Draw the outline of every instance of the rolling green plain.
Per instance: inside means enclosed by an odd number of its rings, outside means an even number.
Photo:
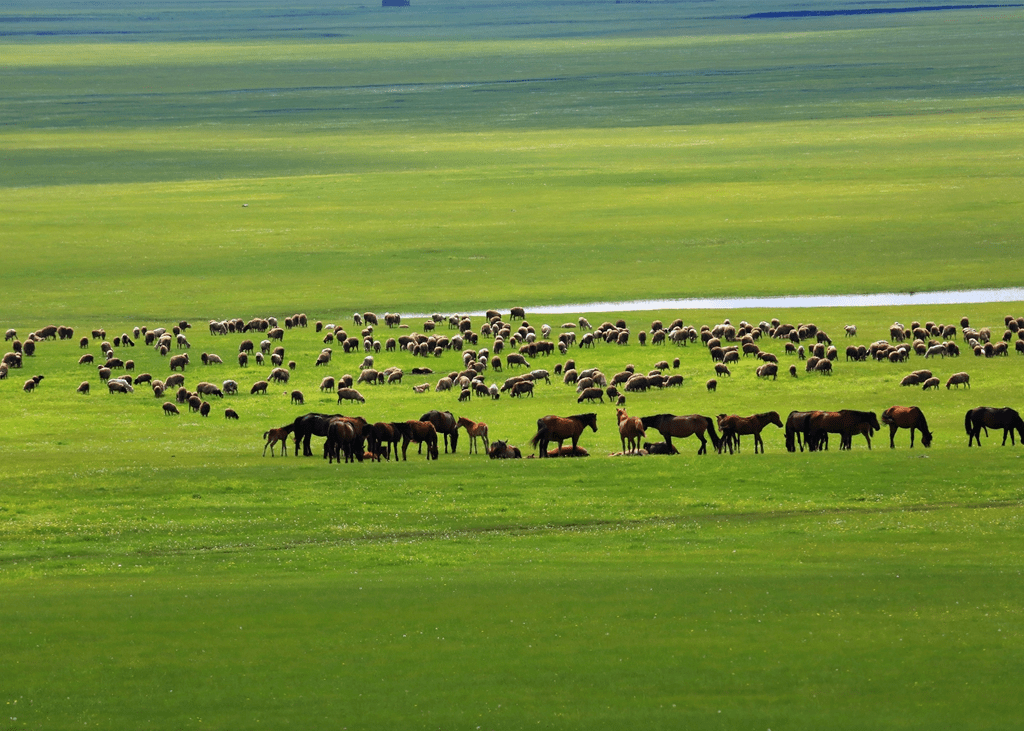
[[[907,5],[714,3],[414,3],[409,8],[268,3],[69,3],[45,9],[17,0],[0,11],[0,330],[74,326],[75,340],[44,343],[0,384],[0,658],[0,728],[660,728],[745,729],[1009,728],[1018,722],[1017,687],[1024,671],[1021,444],[1001,446],[997,431],[968,449],[962,415],[978,405],[1023,407],[1020,356],[928,360],[846,363],[842,349],[888,337],[891,322],[970,323],[1002,335],[1004,316],[1024,316],[1024,302],[900,307],[589,312],[585,302],[685,297],[905,292],[1019,285],[1024,155],[1024,8],[1011,4],[896,12]],[[329,368],[313,367],[324,342],[314,328],[287,330],[282,344],[297,366],[288,386],[248,395],[270,368],[236,366],[240,335],[210,336],[207,320],[302,313],[353,332],[352,312],[401,312],[410,331],[423,329],[423,314],[520,306],[532,325],[625,319],[631,344],[571,350],[580,367],[648,370],[678,356],[683,387],[627,396],[629,413],[734,413],[921,405],[936,436],[927,451],[901,431],[891,451],[886,430],[844,452],[786,453],[780,429],[768,427],[765,454],[699,455],[691,437],[674,457],[609,458],[620,446],[611,405],[577,405],[575,389],[555,380],[528,399],[457,401],[455,393],[414,394],[410,386],[462,367],[458,351],[434,359],[381,351],[376,365],[403,367],[403,385],[364,387],[365,405],[341,405],[317,387],[323,375],[356,374],[364,354],[336,352]],[[589,459],[493,461],[460,449],[437,460],[329,465],[319,458],[263,456],[263,432],[309,411],[359,413],[372,421],[411,420],[436,407],[478,420],[526,451],[538,416],[598,411],[598,432],[583,435]],[[148,389],[109,395],[76,340],[102,326],[110,339],[134,329],[191,320],[188,384],[236,378],[243,393],[214,401],[212,416],[166,417]],[[810,374],[774,340],[761,343],[799,373],[761,381],[747,358],[710,394],[711,360],[702,346],[639,346],[637,333],[681,316],[690,325],[769,320],[818,324],[841,350],[831,378]],[[916,368],[971,373],[972,388],[922,392],[898,383]],[[166,358],[141,343],[115,352],[160,379],[169,373]],[[531,306],[584,302],[565,315],[531,315]],[[198,353],[220,353],[225,366],[201,366]],[[34,374],[46,376],[33,394],[21,387]],[[306,405],[289,404],[289,389],[302,389]],[[534,359],[551,371],[565,356]]]

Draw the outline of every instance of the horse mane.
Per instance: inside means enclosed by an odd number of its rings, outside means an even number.
[[[565,417],[563,418],[571,419],[577,421],[588,421],[592,419],[596,419],[597,414],[593,412],[590,413],[574,415]]]

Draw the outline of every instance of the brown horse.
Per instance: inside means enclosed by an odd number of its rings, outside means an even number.
[[[641,420],[637,417],[629,417],[625,409],[620,408],[616,410],[618,422],[618,427],[622,444],[622,452],[627,453],[627,441],[629,444],[629,453],[634,453],[639,451],[641,440],[646,436],[644,427]]]
[[[744,435],[754,435],[755,455],[760,447],[761,454],[765,453],[761,432],[766,425],[773,424],[780,428],[784,428],[778,412],[772,411],[745,417],[734,415],[719,415],[718,424],[722,431],[721,444],[723,448],[727,446],[731,455],[734,441],[737,454],[740,448],[739,436]]]
[[[398,445],[402,438],[402,434],[394,423],[378,422],[367,428],[367,450],[372,454],[375,461],[379,462],[382,454],[388,462],[393,451],[397,460],[398,452]]]
[[[856,433],[863,434],[867,440],[868,448],[871,449],[870,438],[871,434],[880,429],[876,414],[872,412],[849,410],[843,410],[836,412],[814,411],[807,420],[807,443],[810,451],[818,451],[823,448],[827,433],[840,433],[840,450],[850,449],[852,445],[852,436]]]
[[[324,447],[324,457],[328,459],[329,463],[333,460],[340,462],[343,453],[345,462],[364,461],[364,444],[369,423],[361,417],[354,417],[336,416],[329,419]]]
[[[921,445],[929,448],[932,441],[932,434],[928,429],[927,422],[921,409],[915,406],[892,406],[884,411],[881,418],[882,423],[888,425],[890,429],[890,447],[895,449],[894,436],[899,428],[906,428],[910,430],[910,447],[913,448],[915,430],[921,430]]]
[[[455,455],[458,438],[458,426],[457,421],[453,414],[449,411],[442,412],[435,410],[431,410],[420,417],[420,421],[426,421],[433,424],[437,434],[442,435],[446,454],[448,453],[449,438],[451,443],[451,453]]]
[[[654,428],[662,434],[668,447],[672,447],[671,440],[673,436],[683,438],[693,435],[697,436],[701,443],[698,454],[707,454],[707,440],[704,435],[706,431],[716,452],[720,449],[721,442],[714,428],[714,422],[710,417],[694,414],[683,416],[678,416],[671,414],[660,414],[641,418],[642,425],[646,428]]]
[[[597,413],[590,413],[565,417],[549,415],[537,420],[538,431],[531,441],[531,446],[539,447],[539,457],[544,458],[548,456],[548,446],[550,441],[557,441],[560,451],[565,440],[571,440],[572,447],[575,448],[584,429],[589,425],[595,433],[597,429]]]
[[[287,452],[288,448],[287,441],[289,435],[292,431],[292,425],[283,427],[270,429],[262,435],[266,441],[263,452],[264,457],[268,446],[270,447],[272,458],[274,455],[274,447],[279,441],[282,445],[281,452],[281,456],[287,456]],[[168,404],[164,404],[164,408],[165,412],[170,412],[167,408]]]
[[[482,439],[486,451],[489,451],[488,427],[486,423],[480,422],[474,422],[466,417],[459,417],[457,421],[457,428],[464,428],[470,439],[470,444],[469,451],[471,455],[475,448],[478,455],[479,451],[477,445],[477,438]]]
[[[1011,440],[1011,445],[1015,444],[1013,430],[1017,431],[1024,445],[1024,422],[1018,412],[1008,407],[1001,408],[989,407],[978,407],[968,411],[965,416],[965,428],[969,438],[969,448],[975,440],[980,447],[980,435],[982,428],[1004,429],[1002,444],[1004,446],[1008,434]]]
[[[437,433],[433,423],[426,421],[410,420],[393,424],[402,434],[402,460],[407,461],[407,449],[410,442],[415,442],[420,445],[427,443],[427,460],[438,460],[438,444]]]

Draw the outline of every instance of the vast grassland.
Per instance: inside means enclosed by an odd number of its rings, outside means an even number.
[[[703,349],[602,346],[571,355],[608,373],[679,356],[683,388],[629,396],[630,413],[735,413],[920,404],[937,436],[931,450],[857,439],[851,452],[786,453],[778,429],[766,433],[767,454],[699,455],[691,438],[675,458],[607,458],[619,445],[610,405],[578,406],[572,387],[540,385],[535,399],[458,402],[453,394],[415,395],[404,386],[364,388],[368,402],[357,410],[316,389],[322,376],[355,373],[363,354],[337,354],[329,370],[312,367],[323,342],[313,329],[287,331],[284,344],[307,405],[291,406],[282,387],[258,398],[247,387],[270,370],[233,365],[240,336],[210,337],[206,319],[301,313],[349,327],[352,311],[445,312],[645,297],[899,291],[1016,285],[1023,209],[1020,7],[765,20],[751,12],[832,7],[732,3],[414,3],[393,12],[363,5],[86,3],[46,10],[16,1],[0,17],[0,326],[26,334],[49,323],[118,333],[192,319],[192,354],[219,352],[227,366],[189,366],[187,381],[237,379],[246,394],[216,402],[212,417],[166,417],[146,389],[109,396],[74,342],[47,342],[0,386],[0,657],[0,728],[721,728],[1006,728],[1015,724],[1024,649],[1020,445],[966,447],[962,414],[977,404],[1024,407],[1020,358],[836,364],[835,376],[759,381],[746,361],[711,394],[703,388],[712,364]],[[590,459],[496,463],[460,450],[439,460],[329,466],[319,458],[261,457],[263,431],[309,411],[357,411],[372,420],[412,419],[435,407],[489,422],[492,435],[525,447],[539,415],[598,410],[600,429],[583,437]],[[892,320],[970,321],[1002,331],[1003,316],[1024,314],[1024,303],[913,308],[596,313],[591,321],[623,318],[636,333],[655,319],[815,322],[841,343],[843,324],[858,324],[858,345],[886,336]],[[973,388],[925,393],[898,387],[903,373],[970,371]],[[457,370],[459,353],[427,360],[382,352],[377,364]],[[167,376],[166,360],[144,346],[117,349],[156,377]],[[25,377],[46,375],[35,394],[21,392]],[[577,314],[528,319],[557,326]]]

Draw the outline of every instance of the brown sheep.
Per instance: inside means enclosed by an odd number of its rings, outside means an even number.
[[[184,375],[180,374],[172,374],[165,380],[164,385],[165,388],[175,388],[184,385],[185,381]]]
[[[208,417],[210,413],[211,409],[211,405],[207,402],[203,402],[200,407],[200,411],[199,412],[201,417]]]
[[[179,415],[179,411],[174,403],[170,402],[164,402],[162,406],[163,411],[165,415]]]
[[[727,365],[719,363],[715,365],[715,369],[716,375],[721,376],[727,376],[731,377],[731,372]]]
[[[336,385],[334,376],[328,376],[323,378],[319,387],[322,392],[334,392]]]
[[[88,381],[83,381],[77,389],[78,393],[86,394],[90,394],[90,385]]]
[[[269,384],[267,381],[259,381],[254,383],[250,391],[250,395],[251,394],[261,393],[265,395],[267,391]]]
[[[187,353],[186,354],[176,355],[171,357],[169,362],[170,364],[170,370],[174,371],[179,369],[184,372],[189,361],[189,357]]]
[[[225,408],[225,419],[239,420],[239,416],[236,411],[230,408]]]
[[[534,394],[534,386],[533,382],[527,381],[521,381],[514,384],[513,385],[510,392],[510,397],[521,397],[525,394],[528,394],[532,398]]]
[[[708,392],[716,392],[718,383],[716,379],[709,379],[706,383],[706,387]]]
[[[360,403],[365,403],[365,399],[359,391],[351,388],[337,388],[337,399],[339,404],[344,400],[356,401]]]
[[[195,395],[191,395],[187,401],[189,408],[189,412],[199,412],[201,409],[204,403],[199,396]]]
[[[965,371],[951,375],[946,383],[947,391],[954,384],[959,390],[959,385],[963,384],[968,388],[970,388],[970,377]]]
[[[789,372],[791,376],[795,378],[798,377],[797,374],[797,369],[795,365],[790,365],[789,368]]]
[[[248,355],[244,352],[238,354],[238,365],[243,368],[248,366]]]
[[[604,393],[601,388],[586,388],[579,394],[578,403],[582,403],[584,401],[592,401],[597,400],[603,403],[603,397]]]
[[[290,394],[290,401],[292,404],[296,404],[300,405],[304,404],[304,397],[301,391],[297,390],[293,390]]]
[[[288,383],[290,376],[290,372],[286,369],[278,367],[273,369],[268,377],[268,381],[272,381],[280,383]]]
[[[935,389],[936,390],[940,387],[940,379],[936,377],[931,377],[924,381],[923,386],[923,390]]]

